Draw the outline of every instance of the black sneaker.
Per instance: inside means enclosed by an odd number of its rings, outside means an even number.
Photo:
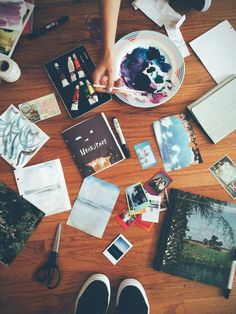
[[[110,283],[108,277],[102,274],[95,274],[90,276],[81,289],[76,299],[75,306],[74,314],[103,314],[107,313],[108,308],[110,300],[111,289],[110,288]]]
[[[121,283],[118,289],[116,301],[116,305],[118,313],[119,314],[133,314],[131,313],[140,314],[149,314],[150,312],[149,303],[144,289],[140,282],[135,279],[126,279],[121,282]]]
[[[211,5],[211,0],[192,0],[190,1],[192,8],[193,8],[199,11],[204,12],[208,10]]]

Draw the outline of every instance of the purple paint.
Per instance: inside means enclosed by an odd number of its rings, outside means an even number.
[[[148,94],[145,98],[149,101],[153,103],[158,103],[165,97],[167,97],[167,91],[172,89],[173,85],[170,79],[170,74],[172,67],[167,61],[165,56],[161,53],[159,49],[153,47],[145,48],[139,47],[134,49],[131,53],[126,55],[123,60],[120,66],[120,76],[125,85],[131,89],[141,90],[145,90]]]
[[[21,12],[22,6],[25,4],[22,2],[15,3],[9,2],[3,2],[5,3],[0,2],[0,27],[4,28],[5,27],[12,27],[12,26],[21,24],[22,19]]]

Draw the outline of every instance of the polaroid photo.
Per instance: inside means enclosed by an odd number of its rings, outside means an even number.
[[[138,217],[135,221],[135,224],[139,227],[147,231],[150,231],[154,224],[153,222],[149,222],[145,221],[142,220],[142,215],[138,215]]]
[[[158,195],[160,198],[160,206],[159,210],[160,212],[162,211],[166,211],[168,207],[169,198],[168,197],[168,193],[167,189],[165,189]]]
[[[60,114],[61,112],[59,107],[54,93],[47,95],[27,102],[20,104],[18,107],[23,115],[27,117],[30,121],[34,123],[40,121],[53,117]]]
[[[153,195],[157,195],[161,193],[173,180],[168,175],[165,171],[166,170],[162,170],[157,173],[144,184],[144,187],[146,191]]]
[[[160,211],[159,212],[160,206],[160,200],[161,200],[160,196],[152,195],[148,193],[147,192],[147,196],[149,200],[150,204],[147,208],[146,206],[146,212],[142,214],[142,218],[140,218],[144,221],[156,223],[158,223],[159,219],[159,215]]]
[[[142,169],[146,169],[157,164],[157,161],[155,157],[149,141],[148,140],[141,143],[135,145],[134,148],[136,152],[137,156],[142,167]]]
[[[139,182],[140,183],[136,183],[126,188],[126,193],[127,201],[130,213],[133,215],[133,214],[137,214],[142,213],[145,208],[150,204],[148,200],[143,187],[141,183]]]
[[[103,253],[110,261],[113,265],[116,265],[127,252],[131,249],[133,245],[121,234],[106,248],[106,249]]]
[[[223,157],[215,163],[209,168],[210,171],[216,178],[220,183],[233,199],[236,199],[236,166],[232,160],[226,155]]]
[[[131,226],[132,226],[135,220],[138,216],[139,215],[130,215],[129,210],[126,208],[119,213],[115,218],[115,219],[124,230],[126,230]]]

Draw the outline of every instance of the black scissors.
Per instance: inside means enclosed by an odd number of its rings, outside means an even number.
[[[57,259],[59,247],[61,232],[61,224],[58,224],[57,230],[52,250],[46,263],[42,266],[38,268],[34,275],[35,279],[39,282],[46,282],[48,283],[46,285],[48,289],[53,289],[57,287],[59,285],[60,281],[61,273],[60,275],[60,270],[57,263]]]

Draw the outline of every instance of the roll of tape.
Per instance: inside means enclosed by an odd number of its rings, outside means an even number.
[[[14,82],[18,80],[21,74],[20,68],[19,67],[17,63],[11,59],[9,57],[0,55],[0,79],[2,79],[8,82]]]

